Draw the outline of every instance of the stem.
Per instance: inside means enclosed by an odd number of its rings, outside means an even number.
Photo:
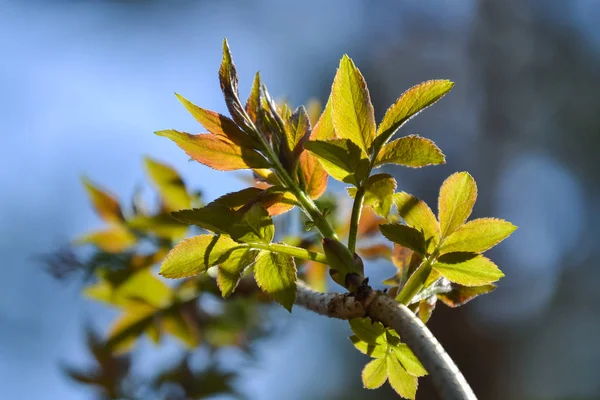
[[[396,301],[406,305],[411,301],[414,297],[423,287],[427,278],[431,272],[431,268],[433,261],[436,258],[431,254],[415,271],[410,277],[396,298]]]
[[[271,252],[289,255],[295,257],[306,260],[310,260],[324,264],[328,264],[327,258],[324,254],[308,250],[303,248],[291,246],[286,244],[276,243],[251,243],[247,246],[254,249],[271,251]]]
[[[361,185],[357,190],[354,201],[351,216],[350,226],[348,240],[348,248],[351,253],[355,253],[356,244],[358,231],[358,227],[360,219],[363,204],[364,200],[365,192],[364,186]]]

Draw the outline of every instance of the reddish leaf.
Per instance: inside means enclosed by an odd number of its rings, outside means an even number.
[[[317,199],[325,192],[327,187],[328,175],[327,173],[315,156],[305,150],[300,156],[300,168],[306,187],[307,192],[312,199]]]

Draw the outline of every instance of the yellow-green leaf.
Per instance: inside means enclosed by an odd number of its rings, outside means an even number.
[[[218,269],[217,284],[223,297],[225,298],[231,295],[237,286],[242,275],[245,269],[254,263],[258,253],[256,250],[250,250],[246,248],[239,248],[241,249],[234,250],[225,261],[220,264]]]
[[[204,272],[210,267],[218,264],[226,260],[230,253],[240,245],[235,242],[226,236],[217,236],[206,234],[186,239],[175,246],[168,254],[162,264],[159,274],[167,278],[182,278],[195,275]]]
[[[153,319],[157,309],[149,305],[142,302],[137,302],[128,305],[123,314],[115,321],[110,329],[106,345],[108,349],[118,354],[121,354],[130,350],[140,336],[154,323]]]
[[[255,148],[255,142],[230,119],[225,116],[213,111],[207,110],[197,106],[182,96],[176,93],[176,97],[202,126],[212,134],[223,140],[232,142],[242,147]]]
[[[259,117],[261,113],[261,81],[259,71],[255,75],[251,91],[246,103],[245,108],[248,115],[253,122],[257,124]]]
[[[336,138],[336,136],[334,128],[331,114],[332,102],[330,97],[327,102],[326,106],[323,112],[320,116],[312,131],[310,139],[313,140],[331,140]]]
[[[181,148],[193,159],[205,165],[217,170],[227,171],[232,170],[255,168],[267,168],[270,166],[267,160],[252,148],[242,147],[232,142],[222,140],[217,136],[210,134],[200,134],[194,135],[187,133],[174,130],[163,130],[155,133],[159,136],[167,137],[172,140]]]
[[[341,61],[333,83],[331,95],[332,111],[332,121],[337,137],[351,140],[359,146],[365,153],[369,154],[371,145],[375,136],[376,126],[373,107],[371,103],[369,92],[363,76],[350,58],[345,54]]]
[[[423,233],[416,229],[402,224],[383,224],[379,226],[382,234],[387,238],[393,242],[399,244],[404,247],[406,247],[420,254],[425,254],[425,242]]]
[[[248,210],[242,209],[237,212],[237,219],[229,229],[230,236],[235,240],[241,242],[258,242],[269,243],[273,240],[274,234],[274,225],[272,219],[267,211],[262,205],[257,203],[252,205]]]
[[[449,253],[439,257],[438,261],[431,267],[452,282],[467,286],[475,286],[486,285],[496,281],[505,276],[492,261],[485,257],[474,253]]]
[[[405,343],[400,343],[394,347],[394,351],[398,359],[401,363],[405,370],[411,375],[419,377],[424,376],[428,374],[423,366],[416,356]]]
[[[370,206],[380,217],[387,218],[391,210],[394,192],[397,186],[396,180],[390,174],[376,174],[369,177],[365,186],[364,204]],[[354,198],[358,189],[355,188],[347,188],[349,195]]]
[[[470,221],[459,228],[453,233],[447,237],[441,247],[440,254],[455,252],[471,252],[482,253],[496,245],[512,234],[518,228],[511,223],[501,219],[491,218],[482,218]]]
[[[394,202],[399,214],[403,219],[407,225],[412,227],[422,232],[424,236],[425,241],[429,243],[428,250],[433,248],[439,241],[440,231],[439,224],[433,212],[425,202],[405,192],[394,193]]]
[[[174,169],[167,165],[159,162],[148,157],[144,159],[147,172],[159,191],[164,205],[168,211],[191,208],[191,197],[188,193],[184,182],[179,174]]]
[[[429,165],[445,164],[445,156],[433,141],[416,135],[409,135],[390,142],[384,145],[377,155],[374,166],[379,166],[390,163],[399,164],[404,166],[417,168]]]
[[[378,136],[389,137],[407,121],[412,117],[427,107],[433,104],[444,96],[448,92],[452,89],[454,83],[447,80],[430,80],[414,86],[402,94],[396,101],[387,111],[381,123],[378,128]]]
[[[167,313],[161,317],[161,321],[163,330],[178,339],[190,349],[195,348],[200,342],[200,337],[197,326],[194,326],[194,320],[191,318],[186,318],[187,316],[185,312],[188,305],[183,305],[176,309]]]
[[[363,384],[365,388],[370,389],[376,389],[382,386],[386,382],[387,378],[387,367],[385,358],[378,358],[369,362],[364,368],[361,375]]]
[[[230,50],[226,38],[223,41],[223,56],[221,65],[219,71],[219,79],[221,87],[227,107],[234,121],[247,132],[252,132],[251,121],[247,121],[247,115],[243,106],[239,98],[238,83],[238,74],[232,58]]]
[[[402,397],[408,399],[415,399],[418,382],[418,378],[409,374],[403,367],[397,357],[393,355],[389,355],[386,357],[387,363],[387,373],[390,385]]]
[[[335,139],[324,141],[307,141],[303,147],[317,157],[329,175],[338,180],[358,186],[367,176],[369,168],[369,161],[366,154],[354,143],[347,139]]]
[[[317,199],[326,191],[328,178],[328,174],[316,157],[307,151],[303,151],[300,156],[300,173],[302,174],[306,192],[307,192],[312,199]]]
[[[437,298],[449,307],[458,307],[463,305],[478,296],[484,294],[489,293],[497,287],[492,284],[470,287],[452,283],[452,291],[445,293],[438,293]]]
[[[378,344],[382,345],[386,343],[385,338],[385,334],[386,330],[384,326],[379,322],[375,322],[368,318],[354,318],[349,321],[350,326],[353,332],[360,340],[372,345]]]
[[[229,234],[231,227],[239,218],[238,214],[232,209],[220,204],[213,202],[204,207],[187,210],[182,210],[172,213],[173,218],[184,223],[193,224],[215,233],[225,234]]]
[[[358,336],[354,335],[350,337],[350,339],[357,350],[366,355],[368,355],[374,358],[382,358],[386,356],[387,352],[387,345],[378,343],[376,344],[368,343],[362,340]]]
[[[441,187],[438,201],[439,217],[442,238],[446,238],[464,224],[471,213],[477,197],[477,187],[475,181],[469,173],[465,172],[458,172],[453,174],[445,180]]]
[[[254,273],[255,279],[259,287],[290,312],[294,303],[296,295],[296,267],[293,258],[284,254],[274,253],[267,251],[261,251],[257,257],[254,266]]]
[[[105,230],[93,232],[85,235],[75,241],[75,244],[91,244],[106,252],[115,253],[119,253],[129,248],[137,243],[137,237],[126,228],[121,226],[115,225]]]
[[[107,222],[116,223],[121,223],[124,219],[120,205],[114,196],[94,185],[91,181],[86,178],[83,178],[83,183],[96,212],[101,218]]]
[[[308,116],[304,107],[300,106],[296,111],[287,118],[284,128],[285,136],[285,142],[289,151],[294,159],[297,159],[300,154],[303,150],[303,145],[308,138],[311,132],[311,128]]]
[[[418,313],[419,317],[423,323],[427,323],[432,315],[437,303],[437,299],[434,295],[433,297],[425,299],[420,301],[418,307]]]

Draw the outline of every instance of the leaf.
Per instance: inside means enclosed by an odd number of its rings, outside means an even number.
[[[255,202],[256,200],[264,191],[263,189],[253,187],[249,187],[239,191],[227,193],[211,202],[210,204],[217,204],[225,207],[229,209],[237,210],[247,204]]]
[[[452,89],[454,83],[447,80],[430,80],[414,86],[402,94],[390,108],[386,112],[377,132],[378,136],[382,136],[388,138],[407,121],[421,111],[436,102]]]
[[[438,261],[431,267],[452,282],[467,286],[476,286],[485,285],[496,281],[505,276],[491,260],[478,254],[470,253],[449,253],[439,257]]]
[[[376,389],[382,386],[386,382],[387,378],[387,364],[385,358],[378,358],[369,362],[364,368],[362,372],[362,381],[365,388],[370,389]]]
[[[231,227],[238,219],[238,214],[234,210],[217,203],[211,203],[204,207],[187,210],[182,210],[172,213],[173,218],[185,223],[196,225],[215,233],[224,234],[229,234]]]
[[[112,253],[119,253],[124,251],[137,243],[137,237],[125,227],[119,226],[112,226],[105,230],[93,232],[83,236],[75,241],[75,244],[91,244],[104,251]]]
[[[261,83],[260,74],[258,71],[255,75],[251,91],[246,103],[245,108],[246,111],[251,120],[256,124],[258,124],[261,112]]]
[[[216,236],[207,234],[205,235],[199,235],[185,240],[176,245],[167,255],[161,266],[159,274],[167,278],[182,278],[195,275],[206,271],[209,267],[219,264],[227,259],[231,251],[239,247],[237,243],[225,236]]]
[[[290,312],[294,303],[296,295],[296,268],[292,257],[282,254],[265,251],[261,251],[258,255],[254,267],[254,271],[255,279],[259,287]]]
[[[269,243],[273,240],[274,234],[274,227],[272,219],[267,211],[262,205],[257,203],[253,205],[247,210],[242,209],[236,213],[238,213],[238,217],[229,230],[231,238],[240,242],[258,242]]]
[[[440,249],[440,254],[455,252],[469,252],[482,253],[496,245],[512,234],[518,228],[509,222],[500,219],[492,218],[482,218],[469,221],[447,237]]]
[[[176,93],[177,98],[200,124],[209,132],[217,137],[221,140],[234,143],[241,147],[255,148],[256,144],[254,140],[237,126],[234,121],[225,116],[213,111],[207,110],[199,107],[189,101],[182,96]]]
[[[362,257],[368,259],[376,259],[381,258],[386,259],[390,259],[392,254],[392,250],[387,246],[383,244],[375,244],[370,246],[359,248],[357,249],[357,253]]]
[[[338,180],[358,186],[367,176],[369,168],[369,161],[366,155],[358,146],[348,139],[335,139],[324,141],[307,141],[303,147],[317,157],[329,175]]]
[[[471,213],[477,197],[477,187],[475,181],[469,173],[465,172],[458,172],[453,174],[445,180],[441,187],[438,201],[439,219],[442,239],[447,237],[463,225]]]
[[[384,145],[377,155],[374,165],[376,167],[390,163],[403,165],[404,166],[417,168],[429,165],[445,164],[445,156],[433,141],[416,135],[410,135],[395,140]]]
[[[308,117],[309,115],[309,120],[312,126],[316,125],[323,111],[321,103],[318,99],[312,98],[310,98],[306,106]]]
[[[374,358],[382,358],[386,356],[387,352],[387,345],[378,343],[376,344],[372,344],[361,340],[356,335],[352,335],[350,339],[357,350],[366,355],[368,355]]]
[[[236,68],[233,62],[230,50],[226,38],[223,41],[223,56],[221,65],[219,71],[219,78],[220,84],[224,97],[226,105],[233,119],[242,129],[248,133],[252,133],[253,129],[250,121],[247,120],[245,110],[240,101],[238,91],[238,76]]]
[[[354,262],[354,256],[347,247],[337,240],[332,238],[323,238],[322,243],[324,252],[331,270],[337,272],[331,276],[339,284],[345,287],[346,285],[346,275],[352,273],[358,273],[362,275],[362,271],[358,270]]]
[[[388,355],[386,358],[387,362],[387,373],[390,385],[402,397],[408,399],[415,399],[418,382],[418,378],[409,374],[402,366],[396,356],[392,355]]]
[[[172,211],[182,209],[188,209],[191,205],[191,198],[187,191],[185,184],[180,176],[174,169],[167,165],[159,162],[148,157],[144,159],[147,172],[159,191],[164,205],[168,211]]]
[[[327,102],[326,106],[323,112],[319,118],[312,131],[310,138],[312,140],[318,140],[325,141],[335,139],[336,137],[331,114],[332,105],[331,96]]]
[[[119,204],[115,197],[94,185],[91,181],[86,178],[83,178],[83,183],[96,212],[104,221],[112,223],[119,223],[125,221]]]
[[[174,130],[165,130],[154,132],[159,136],[167,137],[172,140],[181,148],[193,159],[201,163],[214,169],[224,171],[253,168],[269,168],[269,163],[265,158],[253,149],[245,147],[241,147],[234,143],[225,141],[214,135],[210,134],[200,134],[194,135],[187,133]]]
[[[251,250],[244,248],[232,251],[228,258],[223,262],[219,266],[217,280],[217,284],[223,297],[226,298],[230,296],[236,288],[245,269],[254,263],[258,253],[256,250]]]
[[[438,299],[434,296],[420,301],[418,307],[418,311],[419,317],[423,323],[427,323],[431,317],[432,314],[436,306],[437,300]]]
[[[326,190],[327,186],[328,174],[316,157],[307,151],[303,151],[300,156],[300,171],[303,177],[306,192],[308,193],[311,199],[318,199]]]
[[[480,295],[492,292],[497,287],[492,284],[470,287],[452,283],[452,289],[450,292],[437,294],[437,298],[449,307],[458,307],[463,305]]]
[[[281,186],[273,186],[265,190],[254,187],[243,189],[237,192],[228,193],[218,198],[211,203],[218,204],[234,210],[238,210],[244,206],[259,203],[265,207],[271,216],[275,216],[290,210],[297,204],[296,199],[292,194]]]
[[[397,184],[394,178],[388,174],[376,174],[369,177],[365,186],[365,191],[364,204],[370,206],[380,217],[387,218],[391,210],[394,191],[396,190]],[[347,188],[349,195],[354,198],[358,189],[355,188]]]
[[[303,150],[303,145],[308,139],[311,132],[311,128],[308,116],[306,110],[303,106],[299,106],[296,110],[287,120],[284,128],[287,147],[294,160],[298,158]]]
[[[138,337],[142,336],[146,329],[154,323],[153,320],[157,309],[149,305],[142,302],[128,305],[124,312],[115,322],[110,329],[106,346],[112,351],[118,354],[123,353],[131,349]]]
[[[392,254],[392,261],[397,270],[396,276],[398,280],[397,284],[401,287],[404,285],[409,277],[410,270],[412,265],[413,255],[414,254],[412,250],[401,246],[395,243]]]
[[[414,228],[405,225],[397,224],[384,224],[379,227],[384,236],[393,242],[399,244],[404,247],[406,247],[420,254],[425,254],[425,241],[422,233]]]
[[[188,317],[190,313],[186,313],[189,309],[195,305],[188,303],[180,306],[178,308],[163,315],[161,319],[162,329],[166,332],[172,335],[178,339],[189,348],[192,349],[199,345],[200,341],[200,334],[194,320]]]
[[[353,332],[360,340],[373,345],[386,343],[385,338],[386,328],[379,322],[375,322],[368,318],[355,318],[348,321]]]
[[[331,111],[332,121],[337,137],[343,139],[349,139],[359,146],[366,154],[370,154],[370,148],[375,136],[376,128],[374,113],[366,83],[363,76],[348,56],[345,54],[341,61],[333,83],[331,94],[331,99],[332,107]]]
[[[398,359],[401,363],[405,370],[410,374],[414,376],[420,377],[424,376],[428,374],[422,364],[416,356],[405,343],[400,343],[394,347],[394,352]]]
[[[150,233],[160,238],[175,240],[181,239],[186,233],[188,229],[187,225],[176,219],[170,214],[161,213],[153,216],[139,215],[127,220],[127,227],[133,231],[138,231],[146,233]]]
[[[394,202],[399,214],[408,226],[415,228],[423,233],[425,241],[429,243],[428,250],[432,250],[436,246],[439,241],[440,231],[439,224],[435,216],[427,204],[423,201],[405,192],[394,193]]]

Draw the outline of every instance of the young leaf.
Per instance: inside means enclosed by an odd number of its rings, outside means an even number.
[[[451,292],[437,294],[437,298],[449,307],[458,307],[463,305],[480,295],[492,292],[496,287],[495,285],[491,284],[486,285],[469,287],[453,283]]]
[[[243,131],[229,118],[216,112],[204,109],[197,106],[180,95],[176,93],[177,98],[200,124],[208,131],[222,140],[231,142],[243,147],[254,148],[256,144],[252,138]]]
[[[382,358],[386,356],[387,352],[387,344],[383,343],[371,344],[373,343],[368,343],[362,340],[358,336],[354,335],[350,337],[350,339],[357,350],[366,355],[368,355],[374,358]]]
[[[324,238],[322,241],[323,248],[330,268],[330,273],[332,273],[332,278],[339,284],[345,287],[346,283],[345,279],[347,274],[354,273],[363,274],[362,270],[358,269],[354,261],[354,257],[347,247],[337,240],[332,238]]]
[[[394,193],[394,202],[399,213],[407,225],[416,229],[422,232],[426,242],[429,242],[428,250],[433,248],[439,241],[440,231],[439,224],[434,214],[425,202],[405,192]]]
[[[368,318],[354,318],[349,321],[350,326],[353,332],[360,340],[372,345],[379,344],[381,345],[386,343],[385,338],[386,328],[379,322],[374,322]]]
[[[366,155],[358,146],[348,139],[336,139],[325,141],[309,141],[305,143],[304,147],[318,158],[325,170],[334,178],[340,181],[352,184],[357,186],[367,177],[369,165],[369,161]]]
[[[381,123],[378,128],[377,135],[388,138],[407,121],[416,114],[440,99],[453,88],[454,83],[447,80],[430,80],[417,85],[404,92],[387,111]]]
[[[172,140],[181,148],[193,159],[205,165],[217,170],[227,171],[232,170],[255,168],[269,168],[270,164],[266,159],[252,148],[242,147],[232,142],[222,140],[217,136],[210,134],[200,134],[194,135],[187,133],[174,130],[165,130],[154,132],[159,136],[167,137]]]
[[[332,122],[338,138],[343,138],[351,140],[361,148],[366,154],[370,154],[370,148],[375,136],[376,126],[374,117],[374,113],[366,83],[363,76],[348,56],[345,54],[341,61],[333,83],[331,95],[332,111]]]
[[[219,72],[219,76],[220,84],[227,107],[233,119],[242,129],[248,133],[252,133],[253,131],[252,122],[247,120],[247,116],[239,98],[238,87],[238,77],[236,68],[233,62],[230,50],[226,39],[223,40],[223,57]]]
[[[406,247],[420,254],[425,254],[425,242],[423,233],[411,227],[400,224],[384,224],[379,227],[384,236],[393,242],[399,244],[404,247]]]
[[[148,327],[154,324],[153,318],[157,310],[153,307],[145,303],[138,301],[127,306],[124,313],[118,318],[112,326],[108,335],[108,339],[106,345],[111,351],[120,354],[124,353],[131,349],[138,337],[140,337]]]
[[[245,107],[247,113],[250,118],[254,123],[258,125],[259,120],[261,112],[261,81],[259,72],[257,72],[254,79],[250,94],[247,100]]]
[[[365,191],[364,204],[370,206],[380,217],[387,218],[391,210],[394,192],[397,186],[396,180],[390,174],[376,174],[369,177],[365,186]],[[348,192],[351,197],[355,197],[357,189],[355,188],[347,188]]]
[[[403,343],[399,343],[394,349],[395,354],[402,365],[407,372],[412,375],[418,377],[424,376],[428,374],[423,366],[416,356],[410,349],[407,345]]]
[[[362,372],[362,381],[365,388],[370,389],[376,389],[382,386],[386,382],[387,378],[387,364],[385,358],[377,358],[370,361],[364,368]]]
[[[311,128],[307,113],[304,107],[300,106],[286,121],[284,129],[285,131],[285,137],[288,151],[290,152],[294,160],[298,158],[303,149],[303,145],[308,139],[311,132]]]
[[[258,251],[245,248],[241,248],[231,252],[228,258],[220,264],[218,269],[217,284],[223,297],[225,298],[231,295],[237,286],[242,275],[245,269],[253,264],[257,256]]]
[[[453,252],[469,252],[482,253],[496,245],[512,234],[518,228],[509,222],[500,219],[492,218],[483,218],[470,221],[459,228],[453,233],[447,237],[442,246],[440,252],[442,254]]]
[[[475,286],[486,285],[496,281],[505,276],[492,261],[487,258],[475,253],[449,253],[439,257],[438,261],[431,267],[452,282],[467,286]]]
[[[255,187],[251,187],[243,189],[237,192],[228,193],[218,198],[211,203],[218,204],[234,210],[238,210],[244,206],[256,203],[262,204],[267,210],[270,216],[274,216],[290,210],[297,204],[295,197],[281,186],[274,186],[263,190]]]
[[[267,251],[261,251],[256,259],[254,266],[254,271],[255,279],[259,287],[290,312],[294,303],[296,295],[296,267],[292,257],[278,253],[274,253]]]
[[[262,205],[257,203],[246,209],[242,209],[236,213],[239,214],[236,222],[233,223],[229,230],[230,236],[235,240],[239,242],[258,242],[269,243],[273,240],[274,234],[274,227],[272,219],[267,211]]]
[[[395,355],[390,354],[386,357],[387,363],[387,373],[390,385],[402,397],[408,399],[415,399],[418,382],[418,378],[409,374],[403,367],[398,359]]]
[[[324,141],[331,140],[337,138],[335,132],[334,128],[331,113],[332,105],[331,96],[327,102],[326,106],[323,112],[319,118],[312,131],[310,139],[313,140],[320,140]]]
[[[377,155],[374,166],[375,167],[390,163],[399,164],[404,166],[417,168],[429,165],[445,164],[445,156],[433,141],[416,135],[410,135],[385,144]]]
[[[300,173],[302,174],[305,185],[305,190],[313,200],[319,198],[326,190],[327,186],[328,174],[317,159],[317,158],[307,151],[303,151],[300,156]]]
[[[148,157],[145,157],[145,164],[148,174],[156,186],[160,194],[165,207],[169,211],[191,208],[191,198],[187,191],[185,184],[178,173],[174,169],[167,165],[159,162]]]
[[[176,245],[167,255],[161,266],[159,274],[166,278],[182,278],[195,275],[204,272],[210,267],[216,265],[225,261],[233,250],[239,247],[239,244],[225,236],[216,236],[208,234],[193,237],[185,240]]]
[[[198,332],[198,326],[194,325],[194,319],[186,318],[187,316],[185,306],[180,306],[181,309],[177,309],[164,314],[161,319],[162,329],[167,333],[178,339],[186,346],[190,349],[192,349],[198,346],[200,342],[200,332]]]
[[[392,255],[392,250],[387,246],[383,244],[374,244],[374,245],[358,248],[357,247],[357,252],[362,258],[369,259],[376,259],[381,258],[386,259],[390,259]]]
[[[137,243],[137,237],[126,228],[121,226],[112,226],[105,230],[90,233],[76,240],[75,239],[75,244],[91,244],[106,252],[113,253],[119,253],[124,251]]]
[[[446,238],[464,224],[471,213],[477,197],[477,187],[475,182],[471,175],[466,172],[458,172],[453,174],[444,181],[441,188],[438,203],[440,225],[442,238]]]
[[[119,202],[111,195],[105,191],[99,188],[86,178],[83,178],[83,183],[97,214],[104,220],[111,223],[119,223],[125,220],[124,219]]]
[[[237,213],[233,210],[220,204],[213,202],[204,207],[187,210],[182,210],[172,213],[173,218],[184,223],[196,225],[207,230],[220,234],[229,234],[231,227],[238,219]]]

